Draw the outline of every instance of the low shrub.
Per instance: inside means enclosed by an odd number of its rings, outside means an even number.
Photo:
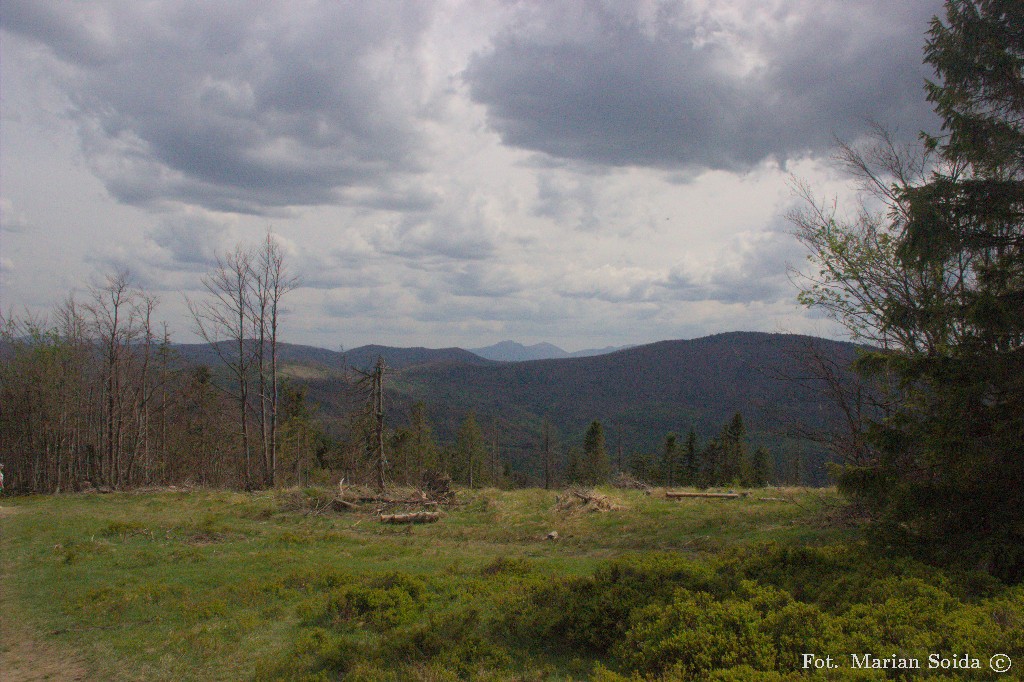
[[[511,665],[513,658],[509,650],[493,636],[479,610],[473,607],[464,607],[453,611],[430,615],[427,619],[394,634],[388,639],[384,653],[391,660],[428,663],[456,674],[457,679],[476,679],[483,671],[504,669]]]
[[[607,653],[625,634],[631,612],[655,601],[667,601],[677,587],[707,588],[715,582],[707,566],[672,555],[651,553],[646,555],[636,555],[610,561],[598,568],[592,576],[556,580],[526,586],[518,599],[510,600],[503,624],[509,633],[547,643],[556,647],[582,648],[599,655]]]
[[[326,682],[345,672],[358,660],[364,657],[347,639],[324,628],[317,627],[300,632],[290,649],[285,655],[270,662],[258,665],[255,672],[256,680],[286,680],[298,682]]]
[[[335,589],[321,596],[302,603],[297,611],[302,624],[361,627],[371,626],[381,629],[390,628],[408,620],[418,613],[421,603],[403,587],[382,588],[357,585],[347,585]]]

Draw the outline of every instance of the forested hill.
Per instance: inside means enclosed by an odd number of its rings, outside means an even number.
[[[566,435],[582,434],[590,420],[601,419],[614,429],[620,428],[639,444],[662,438],[667,431],[685,432],[692,426],[709,437],[739,410],[754,431],[784,432],[795,421],[822,425],[836,417],[824,396],[784,377],[807,376],[810,347],[842,364],[850,364],[857,349],[853,344],[797,335],[736,332],[689,340],[659,342],[592,357],[480,365],[454,364],[411,366],[397,373],[404,398],[425,401],[432,410],[457,415],[473,409],[481,416],[496,415],[504,419],[536,422],[546,416]]]
[[[364,369],[372,367],[379,357],[383,357],[388,367],[396,370],[418,365],[461,363],[469,365],[486,365],[492,362],[469,351],[454,347],[438,349],[430,349],[421,347],[409,348],[401,348],[373,345],[366,345],[347,351],[345,355],[349,366]]]
[[[802,427],[822,428],[839,423],[840,416],[825,394],[789,377],[808,377],[812,352],[847,367],[857,352],[854,344],[805,336],[748,332],[732,332],[691,340],[664,341],[591,357],[495,363],[458,348],[436,349],[364,346],[345,353],[282,343],[279,357],[287,379],[308,385],[309,399],[319,405],[319,414],[330,422],[361,402],[357,397],[345,399],[345,367],[368,369],[382,355],[389,367],[386,380],[388,426],[404,426],[414,401],[424,401],[436,435],[444,441],[451,440],[469,409],[489,431],[497,421],[501,445],[514,460],[534,454],[543,418],[551,420],[563,446],[578,442],[592,419],[604,422],[610,451],[616,452],[620,443],[627,456],[634,451],[655,452],[669,431],[684,436],[692,426],[702,440],[713,437],[737,411],[743,414],[751,440],[779,450],[796,448],[815,461],[818,470],[823,454],[787,437]],[[210,347],[178,346],[184,360],[217,366],[217,358]]]

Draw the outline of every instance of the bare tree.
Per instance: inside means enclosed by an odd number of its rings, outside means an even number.
[[[83,306],[88,314],[88,326],[102,352],[105,396],[103,455],[96,473],[98,482],[106,485],[117,486],[124,483],[122,469],[125,440],[130,416],[128,407],[130,388],[130,375],[133,361],[132,346],[141,331],[140,323],[143,313],[141,292],[131,286],[129,273],[123,270],[107,276],[104,284],[90,287],[90,300]]]
[[[124,473],[124,482],[133,482],[138,455],[142,454],[143,468],[143,477],[148,478],[151,466],[151,450],[150,427],[151,403],[156,390],[153,373],[154,350],[153,315],[159,300],[154,296],[139,292],[137,309],[139,328],[138,333],[141,338],[141,349],[128,355],[133,358],[141,353],[140,363],[132,390],[132,404],[134,412],[134,445],[129,452]]]
[[[215,270],[201,280],[210,298],[199,302],[189,300],[188,305],[195,323],[195,331],[212,349],[230,373],[235,389],[227,389],[237,403],[238,426],[241,439],[243,476],[244,485],[249,490],[252,486],[252,460],[248,417],[249,411],[251,369],[254,361],[250,332],[251,326],[252,261],[253,253],[240,245],[224,256],[218,256]]]
[[[174,368],[166,325],[160,341],[152,330],[157,299],[130,285],[127,273],[115,273],[93,287],[84,303],[71,296],[56,308],[52,325],[43,317],[0,315],[0,460],[4,461],[14,486],[26,491],[49,492],[78,489],[85,484],[123,488],[146,483],[196,482],[220,486],[237,486],[243,473],[238,465],[239,441],[234,400],[215,388],[207,367],[185,372]]]
[[[276,483],[279,391],[278,349],[283,297],[297,286],[297,278],[289,275],[284,265],[283,250],[270,232],[257,251],[238,245],[234,251],[218,259],[215,271],[202,279],[209,298],[200,302],[188,301],[200,338],[211,346],[232,377],[231,395],[237,402],[239,428],[242,441],[245,487],[256,485],[272,486]],[[259,459],[255,461],[249,421],[250,412],[254,413],[259,426]]]
[[[268,230],[265,240],[254,258],[252,283],[251,310],[256,339],[260,392],[260,418],[263,448],[263,464],[266,485],[275,485],[277,469],[277,441],[279,394],[278,369],[278,337],[282,298],[298,286],[298,279],[287,272],[281,246]]]

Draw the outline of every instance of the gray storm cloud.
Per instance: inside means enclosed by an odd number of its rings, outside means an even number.
[[[266,213],[282,207],[335,202],[339,189],[376,183],[385,175],[420,169],[416,82],[411,52],[428,21],[428,4],[419,2],[294,4],[290,3],[187,2],[59,4],[4,2],[3,28],[47,47],[61,68],[54,68],[92,165],[111,193],[125,203],[143,205],[172,201],[243,213]]]
[[[601,164],[682,168],[693,167],[743,171],[769,158],[780,161],[831,147],[834,137],[856,136],[863,130],[867,118],[903,126],[913,135],[934,122],[921,92],[927,72],[919,66],[923,30],[940,3],[838,2],[788,3],[758,20],[757,3],[749,3],[749,23],[730,28],[710,17],[689,11],[685,3],[664,4],[654,18],[645,19],[615,3],[554,3],[530,6],[530,16],[495,38],[491,49],[473,57],[464,75],[473,99],[487,108],[489,122],[505,143],[562,158]]]

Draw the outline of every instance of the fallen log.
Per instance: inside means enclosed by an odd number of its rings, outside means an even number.
[[[331,502],[331,508],[335,511],[339,511],[354,510],[358,508],[356,504],[340,498],[334,498]]]
[[[438,521],[440,517],[439,512],[417,512],[417,513],[382,515],[380,517],[381,522],[392,524],[407,524],[430,523]]]
[[[370,496],[363,496],[354,499],[361,503],[377,503],[399,505],[411,505],[434,506],[441,504],[439,501],[422,498],[418,499],[414,498],[408,499],[401,499],[378,496],[368,497]]]
[[[670,499],[689,498],[735,499],[745,497],[750,493],[708,493],[686,492],[666,491],[665,496]]]

